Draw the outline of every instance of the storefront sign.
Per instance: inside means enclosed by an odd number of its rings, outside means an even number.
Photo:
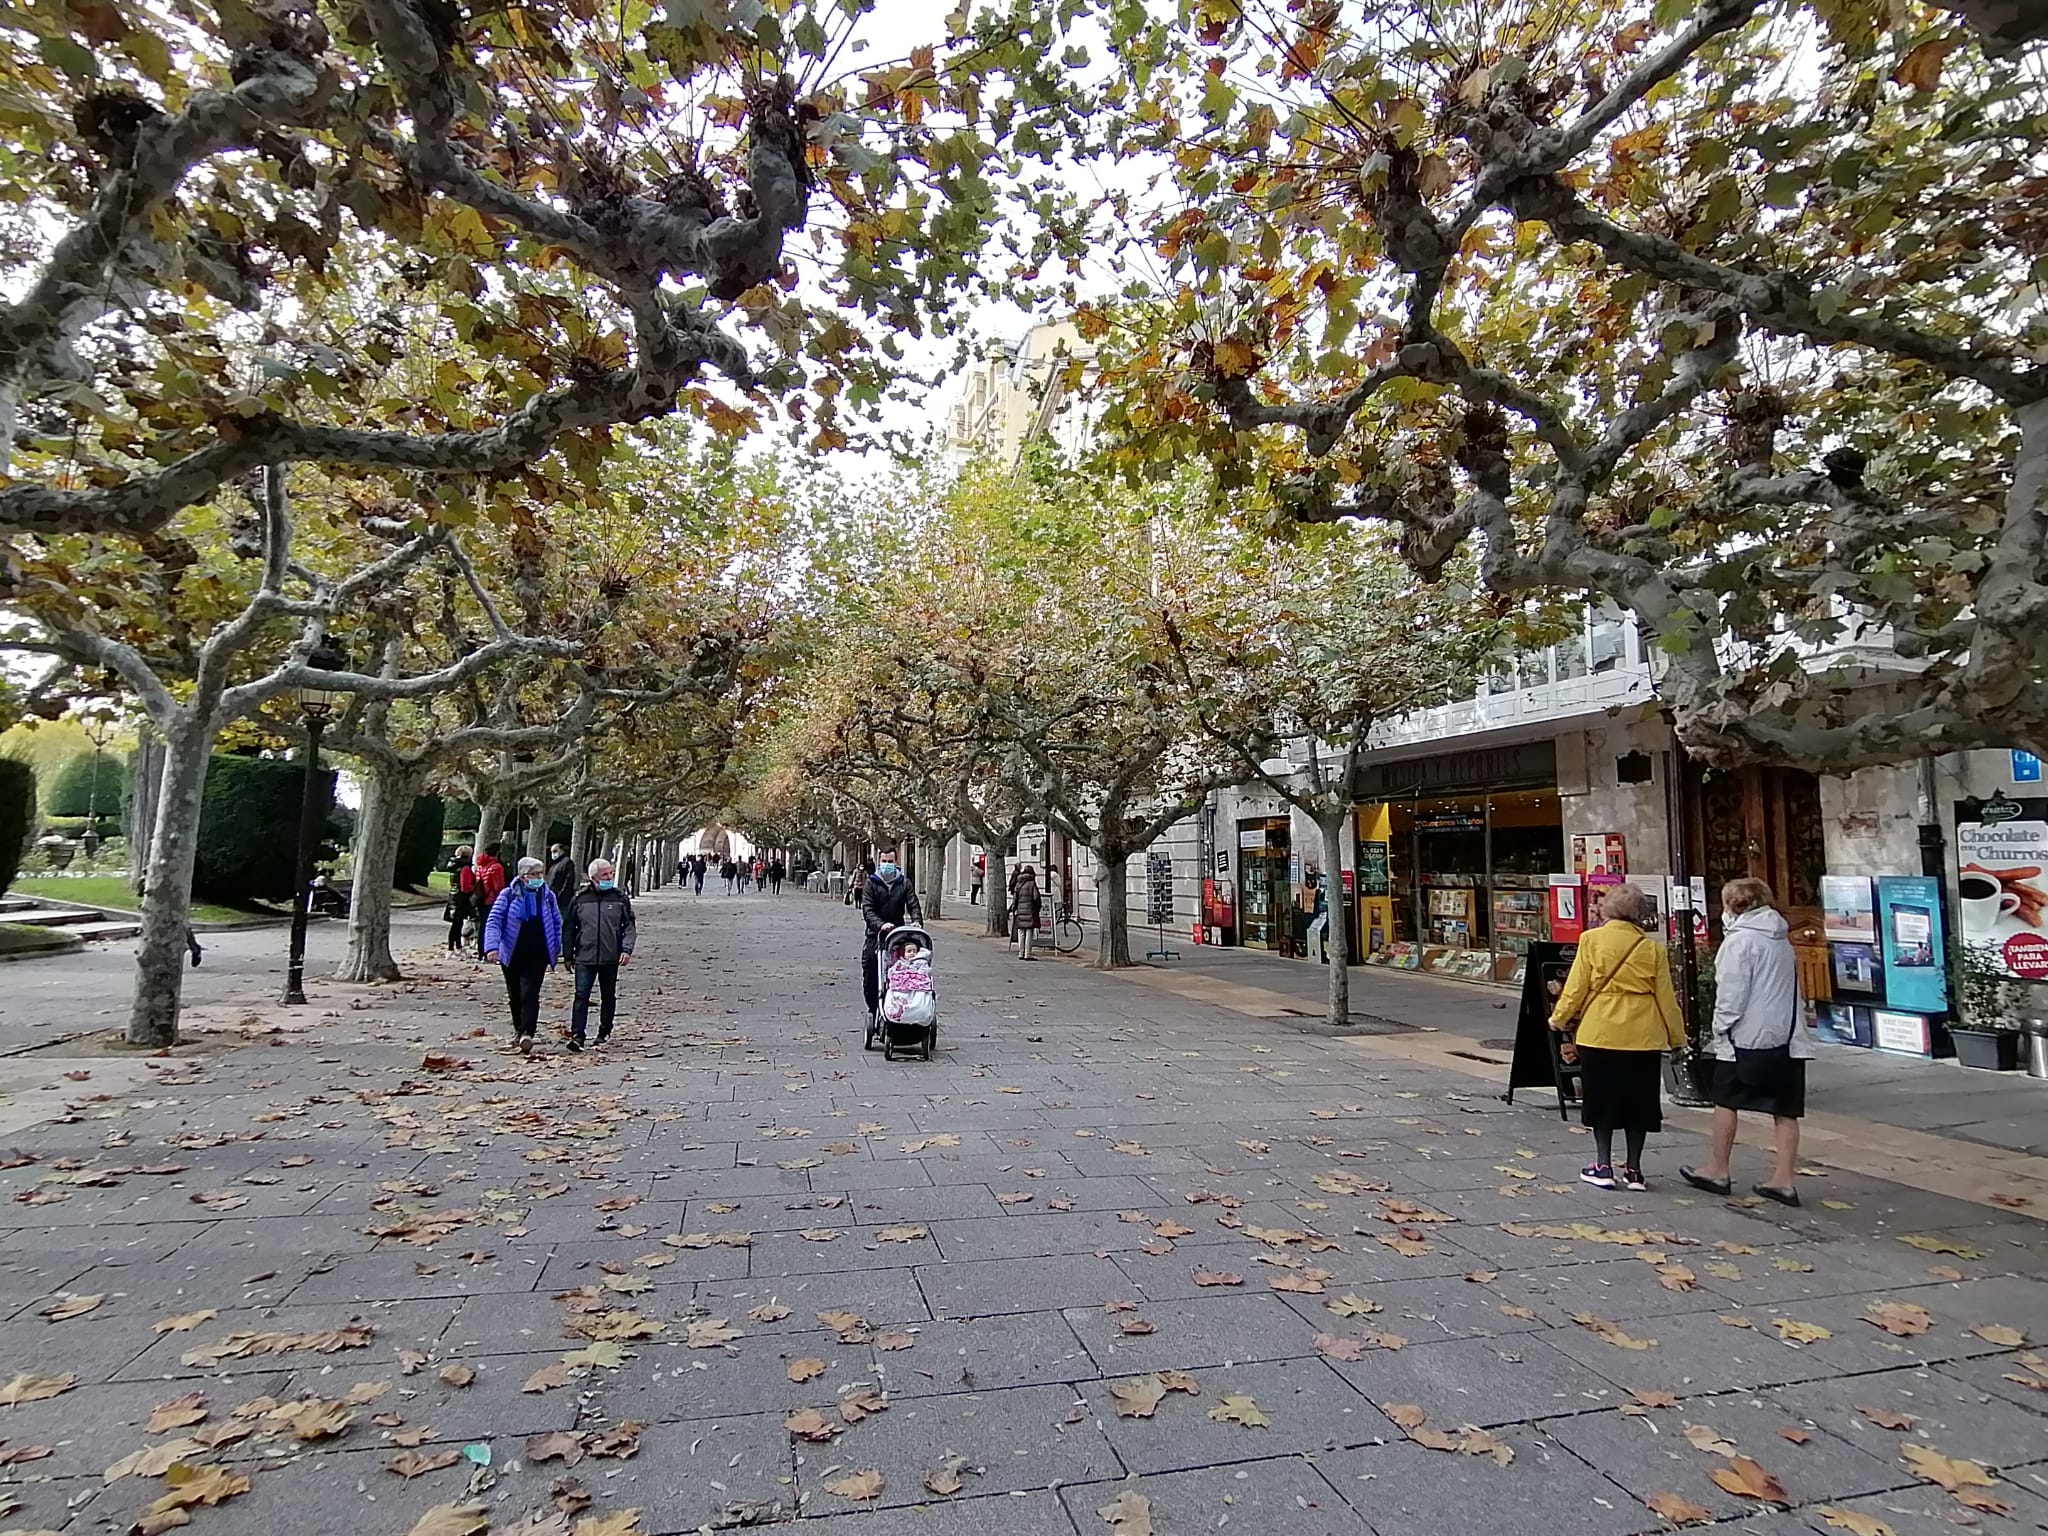
[[[1477,810],[1426,812],[1414,818],[1417,831],[1424,833],[1467,832],[1484,831],[1486,825],[1485,812]]]
[[[1823,917],[1824,935],[1827,940],[1871,944],[1876,940],[1876,925],[1871,880],[1866,876],[1823,875],[1819,882],[1819,900]]]
[[[2042,778],[2042,761],[2040,757],[2030,752],[2015,749],[2010,752],[2011,766],[2011,777],[2015,783],[2040,782]]]
[[[1546,740],[1518,745],[1474,750],[1397,762],[1368,765],[1359,772],[1356,788],[1357,798],[1368,801],[1383,800],[1418,791],[1481,790],[1525,786],[1551,786],[1557,782],[1555,742]]]
[[[1389,844],[1384,841],[1366,841],[1360,844],[1360,871],[1363,884],[1363,894],[1367,896],[1386,896],[1389,892]]]
[[[1888,1001],[1897,1008],[1927,1014],[1943,1013],[1949,1008],[1944,960],[1945,949],[1937,881],[1929,876],[1880,876],[1877,882],[1879,927]]]
[[[1931,1034],[1926,1016],[1874,1008],[1870,1012],[1873,1042],[1877,1049],[1926,1056],[1931,1054]]]
[[[1240,849],[1246,850],[1255,849],[1262,849],[1266,847],[1266,832],[1263,826],[1251,828],[1240,828],[1238,836]]]
[[[2048,798],[2014,799],[1996,794],[1987,800],[1958,802],[1956,810],[1957,877],[1955,891],[1961,941],[1981,953],[1987,962],[2006,975],[2028,979],[2048,978],[2048,937],[2042,934],[2044,908],[2048,902]]]

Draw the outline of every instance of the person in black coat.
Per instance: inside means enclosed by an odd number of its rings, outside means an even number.
[[[923,923],[922,907],[912,884],[899,867],[893,847],[878,850],[873,873],[869,875],[862,889],[860,905],[864,920],[865,938],[861,964],[864,996],[868,1015],[872,1019],[879,1000],[879,983],[875,962],[882,936],[907,921]]]
[[[565,921],[564,952],[574,967],[575,997],[572,1009],[570,1050],[581,1051],[585,1044],[590,997],[594,985],[600,993],[600,1020],[596,1043],[603,1044],[610,1038],[614,1024],[618,971],[631,962],[638,931],[631,898],[616,887],[614,866],[602,858],[590,865],[590,880],[569,902]]]

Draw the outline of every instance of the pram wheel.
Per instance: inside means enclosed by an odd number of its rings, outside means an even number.
[[[884,1060],[894,1062],[896,1053],[893,1038],[885,1032],[883,1039]]]
[[[876,1048],[877,1038],[877,1022],[875,1016],[871,1014],[867,1025],[864,1045],[864,1049],[871,1051]]]
[[[936,1024],[926,1029],[922,1053],[922,1059],[927,1062],[932,1060],[936,1037]]]

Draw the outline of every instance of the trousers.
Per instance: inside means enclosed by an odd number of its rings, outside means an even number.
[[[879,948],[871,935],[862,949],[861,966],[863,993],[868,1012],[872,1018],[879,1001],[879,979],[876,973],[876,960]]]
[[[508,964],[504,968],[515,1035],[522,1037],[537,1034],[542,987],[547,970],[544,957],[539,964],[521,963]]]
[[[577,963],[575,967],[575,996],[572,1010],[571,1033],[578,1042],[585,1041],[587,1020],[592,990],[595,984],[600,994],[600,1016],[598,1038],[603,1041],[611,1034],[615,1017],[618,962],[600,964]]]
[[[1020,957],[1027,960],[1032,958],[1032,952],[1036,935],[1036,924],[1019,923],[1016,927],[1016,937]]]

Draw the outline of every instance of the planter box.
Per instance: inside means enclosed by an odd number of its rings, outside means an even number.
[[[1967,1067],[1999,1071],[2015,1071],[2019,1068],[2021,1036],[2015,1031],[1992,1031],[1952,1027],[1950,1031],[1959,1064]]]

